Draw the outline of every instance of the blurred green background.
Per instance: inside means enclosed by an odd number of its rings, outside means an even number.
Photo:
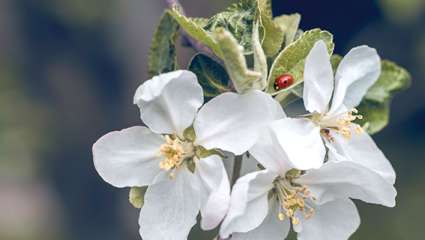
[[[157,0],[60,0],[0,0],[0,240],[92,240],[139,239],[137,222],[138,210],[132,208],[127,201],[128,189],[116,189],[102,181],[94,170],[91,154],[91,145],[102,135],[110,131],[140,124],[138,109],[131,102],[136,87],[146,79],[147,54],[151,38],[165,4]],[[334,33],[337,53],[344,54],[353,46],[367,44],[376,48],[382,57],[395,61],[408,69],[413,75],[413,85],[408,91],[398,94],[392,104],[391,121],[389,126],[374,138],[392,162],[398,174],[398,204],[394,210],[357,202],[362,216],[362,225],[351,239],[420,240],[425,238],[424,218],[425,210],[425,0],[350,0],[346,1],[274,0],[274,15],[299,12],[304,16],[300,26],[304,29],[320,27]],[[234,1],[181,0],[189,16],[209,16]],[[179,48],[180,64],[184,68],[193,51]],[[201,239],[194,233],[191,239]]]

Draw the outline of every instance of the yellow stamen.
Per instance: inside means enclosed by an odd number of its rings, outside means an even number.
[[[160,146],[160,154],[166,158],[159,163],[160,168],[167,171],[170,170],[175,169],[180,167],[185,159],[185,158],[189,157],[193,155],[193,144],[180,140],[179,137],[166,135],[165,138],[165,143]],[[175,174],[171,172],[169,177],[173,178]]]
[[[295,225],[299,224],[300,221],[299,220],[297,217],[292,217],[291,220],[292,220],[292,224]]]
[[[358,110],[354,108],[350,111],[333,117],[329,117],[320,115],[313,116],[313,121],[316,121],[320,125],[322,129],[321,133],[326,139],[330,141],[334,141],[334,140],[330,133],[330,128],[336,132],[349,140],[352,136],[353,129],[356,134],[362,133],[363,129],[359,126],[352,122],[358,119],[363,119],[362,115],[358,114]]]
[[[278,218],[281,222],[282,221],[285,219],[285,214],[281,212],[278,214]]]
[[[299,174],[295,174],[291,169],[285,177],[278,177],[275,181],[275,192],[279,201],[280,207],[284,211],[280,211],[278,215],[279,220],[283,221],[286,217],[289,218],[294,225],[299,224],[300,220],[299,218],[295,216],[298,211],[307,219],[311,217],[314,213],[314,209],[307,203],[307,199],[308,200],[314,201],[314,197],[311,196],[307,186],[300,185],[293,182],[293,180],[299,177],[302,172],[298,171]]]

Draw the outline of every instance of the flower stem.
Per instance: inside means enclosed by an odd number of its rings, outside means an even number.
[[[232,174],[232,182],[231,180],[232,187],[236,182],[239,177],[240,177],[240,173],[242,165],[242,156],[236,156],[234,162],[234,164]]]
[[[240,156],[235,156],[234,161],[233,169],[232,171],[231,186],[233,186],[236,182],[240,176],[241,172],[242,164],[242,155]],[[214,237],[213,240],[230,240],[231,238],[232,237],[226,238],[221,238],[219,234],[218,236]]]

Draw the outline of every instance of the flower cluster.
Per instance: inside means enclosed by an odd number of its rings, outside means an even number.
[[[390,163],[371,138],[356,121],[363,117],[356,109],[368,90],[377,80],[381,72],[381,61],[375,50],[366,46],[354,48],[343,58],[334,74],[326,43],[320,40],[315,43],[305,60],[303,74],[304,84],[302,96],[307,114],[288,117],[279,102],[268,92],[252,88],[243,93],[227,92],[219,94],[205,103],[203,90],[195,74],[184,69],[158,75],[144,82],[135,93],[134,102],[140,109],[140,116],[146,127],[138,126],[106,134],[93,145],[93,156],[96,170],[105,181],[117,187],[147,187],[139,220],[141,237],[145,240],[186,240],[200,213],[200,224],[203,230],[219,229],[219,238],[237,240],[264,239],[278,240],[286,238],[291,228],[297,233],[300,240],[346,240],[359,226],[360,218],[352,199],[391,207],[395,205],[396,190],[394,189],[395,173]],[[225,155],[244,156],[243,162],[253,166],[231,186],[229,175]]]

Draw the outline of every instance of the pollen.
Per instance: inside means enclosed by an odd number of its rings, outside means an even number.
[[[357,109],[353,109],[353,110],[344,114],[336,121],[337,123],[337,132],[339,133],[346,138],[349,139],[352,137],[352,126],[353,126],[352,122],[358,119],[363,119],[363,116],[359,114]],[[361,133],[362,131],[361,127],[357,126],[353,128],[356,133]]]
[[[353,132],[359,134],[363,132],[363,128],[358,125],[353,123],[355,120],[360,119],[358,120],[364,119],[362,115],[358,114],[358,110],[354,108],[350,111],[331,117],[327,116],[322,116],[313,118],[313,121],[316,121],[322,128],[321,132],[323,137],[330,141],[334,140],[330,133],[330,130],[333,130],[347,139],[351,139]]]
[[[278,214],[278,218],[281,222],[282,221],[285,219],[285,214],[281,212]]]
[[[275,187],[275,191],[277,194],[277,198],[279,202],[280,210],[278,215],[278,219],[282,221],[286,218],[290,219],[293,225],[297,225],[301,222],[297,213],[301,213],[305,219],[311,218],[314,214],[314,209],[309,203],[309,201],[314,201],[314,197],[312,197],[310,192],[307,186],[296,184],[292,181],[297,178],[298,178],[301,173],[299,170],[299,174],[296,176],[290,176],[280,177],[276,179],[274,183]]]
[[[189,157],[193,152],[193,147],[191,144],[184,141],[175,136],[169,135],[165,135],[165,143],[160,146],[160,154],[165,158],[159,164],[160,168],[166,171],[179,168],[187,157]]]

